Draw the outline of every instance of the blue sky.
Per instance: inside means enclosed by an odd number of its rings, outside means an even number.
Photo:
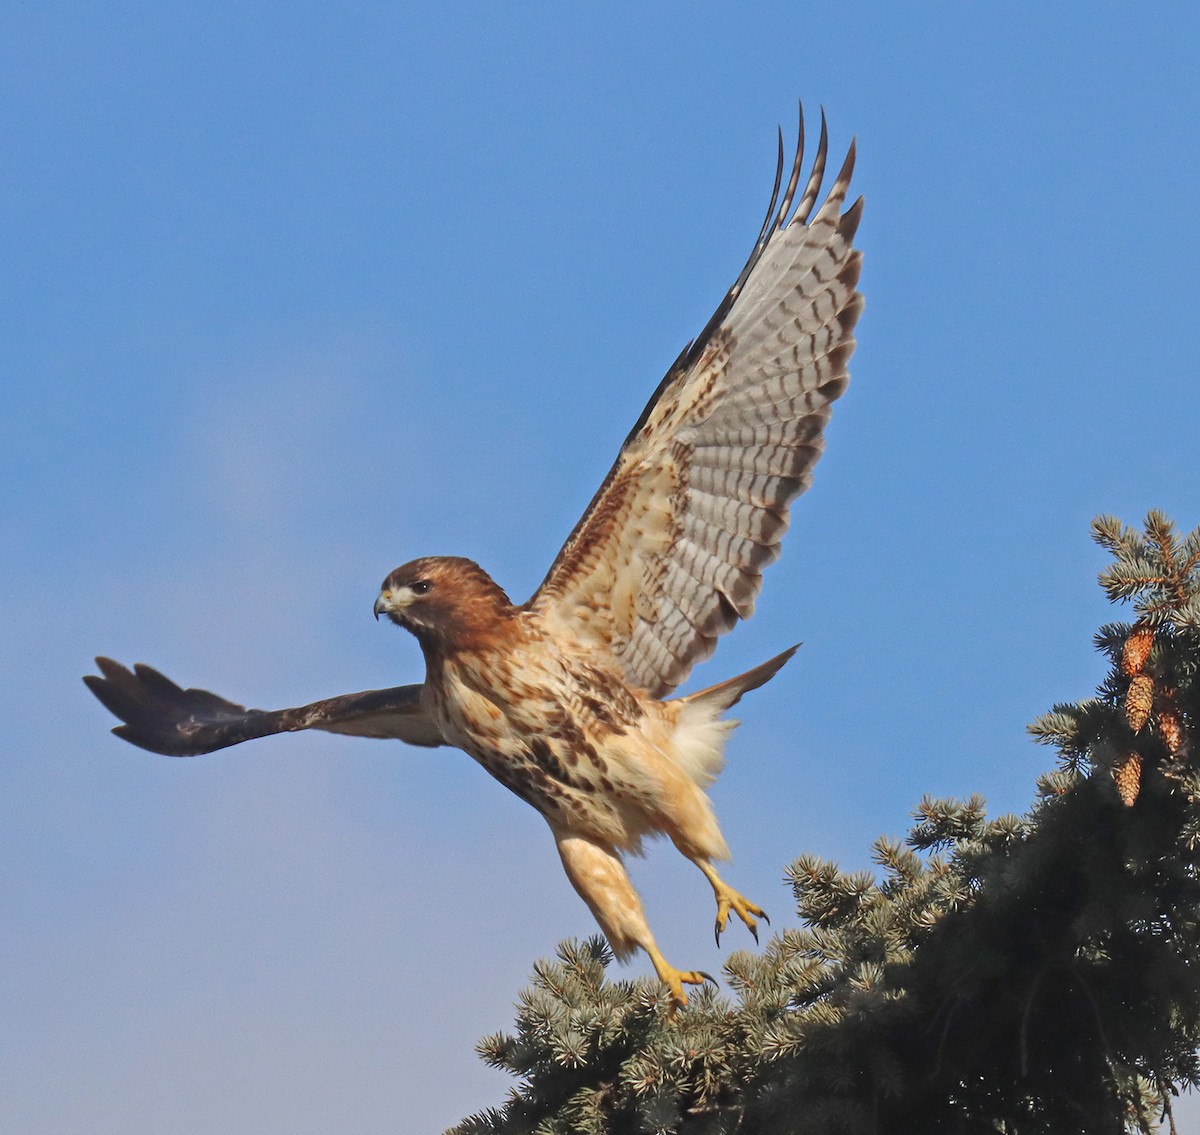
[[[507,1082],[473,1056],[475,1038],[505,1025],[533,958],[593,929],[537,816],[459,754],[332,737],[287,736],[189,762],[149,756],[108,736],[111,719],[78,682],[96,652],[156,665],[178,680],[265,707],[418,678],[416,644],[369,616],[380,579],[399,562],[426,553],[470,554],[520,599],[542,576],[663,370],[703,323],[746,256],[770,190],[777,122],[792,130],[796,98],[827,110],[837,157],[857,134],[867,303],[851,384],[755,618],[730,636],[696,681],[728,677],[801,638],[805,648],[771,685],[747,699],[715,801],[735,857],[728,877],[785,926],[795,923],[781,871],[804,850],[863,867],[876,835],[902,833],[921,794],[986,794],[994,812],[1025,809],[1050,754],[1026,740],[1024,724],[1052,702],[1087,695],[1102,673],[1089,636],[1108,617],[1086,524],[1099,511],[1136,521],[1152,506],[1200,524],[1195,331],[1200,295],[1200,81],[1194,59],[1200,21],[1192,5],[481,5],[9,3],[0,17],[0,312],[6,411],[0,420],[4,619],[0,971],[0,1063],[13,1075],[0,1106],[5,1130],[206,1133],[435,1130],[502,1097]],[[633,869],[665,953],[679,964],[718,971],[707,883],[660,846]]]

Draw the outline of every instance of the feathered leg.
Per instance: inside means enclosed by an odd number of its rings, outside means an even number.
[[[573,886],[589,908],[618,958],[625,960],[639,947],[648,954],[659,978],[668,988],[676,1006],[686,1005],[687,997],[682,986],[716,980],[701,971],[681,971],[670,965],[659,951],[645,917],[641,901],[620,858],[613,849],[584,838],[555,831],[555,838],[565,871]]]

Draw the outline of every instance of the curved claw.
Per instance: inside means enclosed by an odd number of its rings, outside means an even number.
[[[681,971],[670,965],[652,941],[644,947],[652,960],[659,980],[670,990],[671,1006],[668,1012],[671,1017],[679,1009],[686,1006],[688,999],[683,987],[687,985],[700,985],[710,982],[716,987],[716,980],[709,974],[699,971]]]
[[[720,947],[721,936],[728,924],[730,914],[735,913],[747,927],[758,945],[759,939],[755,918],[760,917],[769,924],[770,920],[759,907],[718,879],[714,879],[713,884],[717,899],[717,912],[714,931],[716,943]]]
[[[715,989],[719,989],[719,986],[715,978],[711,975],[703,971],[696,971],[703,978],[705,983],[711,983]]]

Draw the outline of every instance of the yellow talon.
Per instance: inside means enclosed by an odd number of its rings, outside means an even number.
[[[672,1015],[679,1008],[686,1006],[688,999],[683,987],[685,984],[700,985],[710,981],[715,987],[716,981],[712,976],[702,971],[681,971],[670,965],[656,947],[652,947],[647,950],[660,980],[670,991],[673,1004],[670,1011]]]
[[[697,861],[697,864],[709,880],[713,888],[717,903],[717,912],[715,924],[715,935],[718,946],[722,934],[727,927],[730,911],[736,913],[750,931],[757,944],[758,938],[756,917],[769,921],[763,909],[753,903],[720,879],[715,870],[706,861]]]

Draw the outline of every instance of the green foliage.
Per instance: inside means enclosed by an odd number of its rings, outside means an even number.
[[[1180,539],[1166,517],[1154,511],[1140,534],[1108,517],[1093,522],[1094,536],[1115,558],[1099,579],[1111,600],[1131,603],[1136,621],[1102,627],[1095,644],[1111,665],[1094,699],[1056,706],[1029,727],[1035,738],[1058,749],[1059,768],[1042,778],[1029,816],[986,819],[983,801],[922,800],[906,844],[882,838],[873,846],[878,878],[805,854],[786,872],[804,927],[775,935],[760,954],[734,952],[724,969],[733,998],[700,989],[677,1015],[654,981],[606,981],[611,956],[601,939],[562,944],[555,962],[539,962],[518,1006],[516,1031],[482,1040],[480,1055],[520,1078],[505,1107],[465,1120],[455,1135],[549,1133],[747,1133],[1006,1132],[1021,1135],[1152,1131],[1168,1117],[1171,1094],[1200,1082],[1200,764],[1196,761],[1200,695],[1200,529]],[[1148,699],[1149,717],[1140,727],[1131,706],[1138,696]],[[1136,631],[1147,646],[1139,655],[1125,644]]]

